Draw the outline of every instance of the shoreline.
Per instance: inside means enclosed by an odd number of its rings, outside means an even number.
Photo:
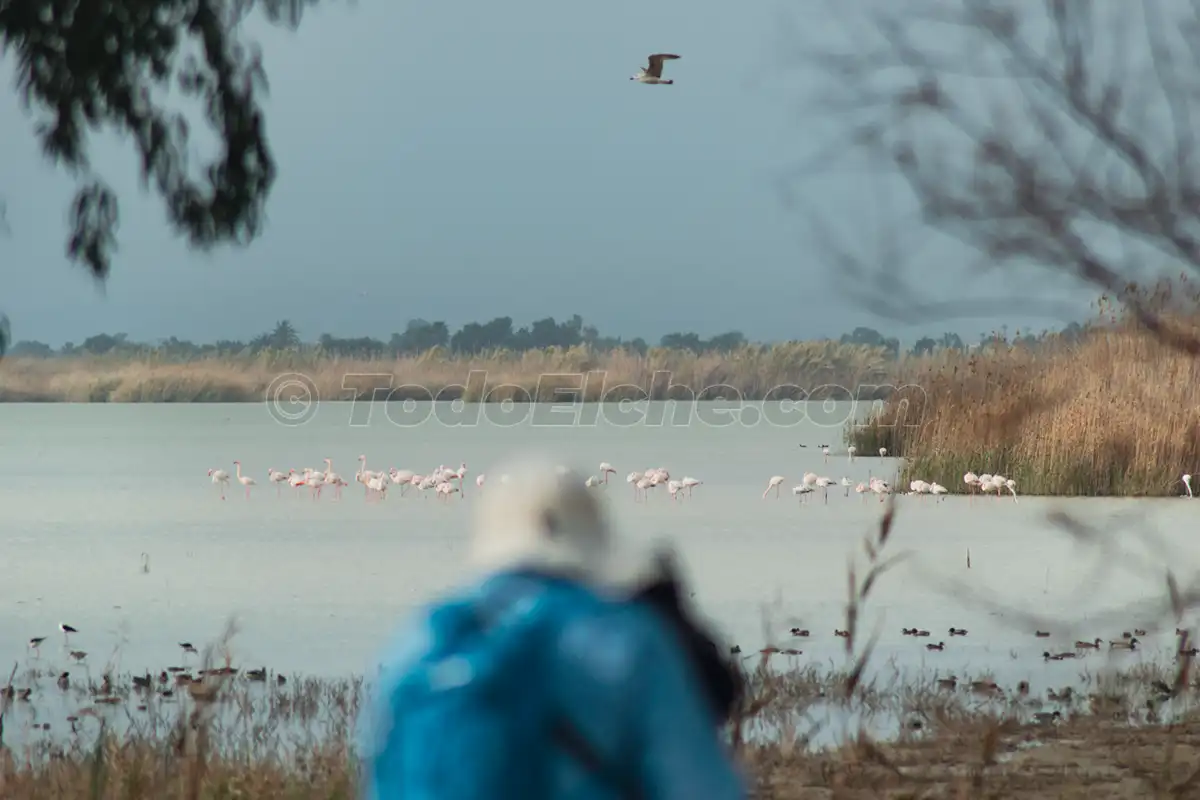
[[[1161,694],[1155,681],[1173,681],[1180,668],[1159,662],[1131,666],[1107,676],[1081,676],[1075,691],[1062,687],[1035,694],[1025,684],[997,687],[985,673],[961,677],[953,689],[937,684],[935,670],[923,671],[921,678],[890,687],[857,685],[847,698],[848,672],[832,669],[766,669],[765,661],[752,671],[745,709],[725,731],[754,797],[764,800],[798,800],[837,789],[879,796],[897,791],[940,791],[950,796],[981,783],[993,792],[1042,800],[1065,796],[1144,797],[1146,774],[1183,787],[1200,752],[1200,718],[1192,705],[1198,687],[1190,679],[1176,698]],[[295,673],[282,682],[269,670],[252,677],[244,670],[217,669],[194,682],[169,677],[161,683],[150,674],[150,687],[134,687],[131,675],[112,675],[112,687],[98,687],[99,679],[56,689],[54,674],[16,676],[18,690],[39,680],[37,692],[23,698],[0,695],[9,740],[0,749],[0,792],[13,800],[54,796],[70,800],[106,796],[118,786],[129,800],[154,800],[235,794],[244,798],[357,796],[361,776],[356,730],[369,705],[362,701],[370,687],[359,678],[320,681]],[[50,727],[31,736],[26,724],[30,715]],[[880,717],[895,721],[890,735],[877,736]]]

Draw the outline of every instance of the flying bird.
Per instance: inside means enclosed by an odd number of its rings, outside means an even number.
[[[630,80],[651,84],[671,85],[675,81],[662,78],[664,61],[679,59],[679,55],[659,53],[648,56],[648,66],[639,70],[638,74],[631,76]]]

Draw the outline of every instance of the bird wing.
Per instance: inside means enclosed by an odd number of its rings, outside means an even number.
[[[648,57],[648,63],[647,74],[657,78],[661,78],[663,69],[663,61],[668,60],[680,59],[678,55],[658,53],[660,54],[653,54]]]

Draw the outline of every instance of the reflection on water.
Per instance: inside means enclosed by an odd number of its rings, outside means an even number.
[[[232,657],[239,666],[330,676],[368,674],[403,613],[464,577],[461,553],[476,488],[472,479],[517,447],[542,446],[588,473],[607,460],[619,471],[600,492],[629,535],[674,541],[681,550],[700,610],[749,655],[768,644],[802,651],[795,664],[844,668],[848,656],[834,630],[845,626],[848,557],[865,558],[861,538],[875,529],[885,505],[835,489],[802,505],[789,494],[761,499],[768,477],[784,474],[788,488],[806,471],[857,482],[896,471],[891,459],[822,457],[817,444],[839,445],[841,431],[809,422],[794,426],[556,426],[397,427],[378,414],[369,426],[351,426],[348,410],[327,405],[306,425],[289,427],[273,422],[263,407],[239,405],[139,406],[0,406],[3,454],[0,460],[0,662],[98,676],[109,663],[120,672],[153,673],[181,661],[180,642],[203,643],[219,635],[231,614],[239,619]],[[902,498],[888,552],[913,551],[913,558],[882,577],[862,611],[859,647],[879,629],[871,681],[897,674],[991,674],[1004,686],[1028,679],[1035,693],[1070,682],[1085,666],[1078,661],[1044,662],[1041,653],[1072,649],[1075,639],[1116,639],[1129,628],[1151,628],[1139,651],[1111,655],[1123,664],[1172,654],[1175,621],[1161,616],[1165,565],[1170,564],[1185,585],[1192,575],[1195,506],[1186,501],[979,499],[952,496],[940,503],[932,498]],[[267,486],[266,469],[319,467],[326,456],[343,476],[352,477],[360,453],[371,467],[427,471],[440,464],[469,465],[464,495],[445,503],[392,491],[382,503],[367,503],[358,484],[337,501]],[[1052,508],[1106,524],[1122,516],[1124,555],[1081,549],[1045,520]],[[663,492],[637,504],[623,474],[657,466],[704,481],[691,498],[673,504]],[[233,488],[222,502],[205,474],[210,467],[231,468],[235,458],[259,481],[249,501]],[[973,605],[940,584],[948,578],[1003,602],[1002,609]],[[1103,619],[1104,611],[1144,602],[1142,618]],[[1052,636],[1038,639],[1021,610],[1043,614]],[[1147,526],[1163,539],[1160,551],[1132,535]],[[1108,650],[1084,659],[1089,670],[1109,661]],[[901,635],[909,626],[931,631],[927,639]],[[71,664],[69,649],[87,652],[84,665]],[[36,655],[26,645],[35,636],[48,637]],[[60,621],[79,629],[65,644]],[[811,630],[805,640],[789,637],[796,625]],[[946,650],[931,652],[924,645],[941,640]],[[965,637],[949,637],[950,627],[968,629]]]

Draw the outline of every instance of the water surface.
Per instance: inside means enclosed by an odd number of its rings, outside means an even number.
[[[821,457],[820,443],[843,453],[840,425],[816,423],[845,420],[848,408],[810,403],[810,420],[793,425],[629,424],[549,425],[509,420],[454,427],[432,421],[400,426],[377,412],[367,425],[356,425],[348,404],[325,404],[306,425],[281,425],[262,405],[9,405],[0,406],[0,664],[29,663],[28,638],[47,635],[42,664],[96,675],[111,658],[121,670],[141,671],[181,663],[178,641],[201,643],[218,635],[231,614],[240,621],[234,656],[239,665],[330,675],[372,672],[387,638],[408,610],[463,577],[462,555],[477,476],[516,448],[540,446],[590,474],[605,460],[619,470],[602,492],[625,534],[673,541],[681,552],[701,610],[748,654],[769,643],[803,650],[797,661],[841,666],[847,657],[833,629],[844,627],[848,557],[855,555],[864,574],[862,537],[876,529],[885,505],[835,489],[825,505],[818,493],[802,506],[787,490],[808,470],[857,483],[898,468],[892,459]],[[889,552],[914,551],[914,559],[881,578],[863,613],[863,637],[881,625],[876,661],[884,669],[992,672],[1003,682],[1030,679],[1038,686],[1060,685],[1109,661],[1107,653],[1079,662],[1042,662],[1042,651],[1068,649],[1076,638],[1108,640],[1157,621],[1149,606],[1142,614],[1103,621],[1100,612],[1134,602],[1161,603],[1167,564],[1186,585],[1195,571],[1197,505],[1178,500],[982,500],[953,495],[940,504],[930,498],[901,498]],[[446,503],[391,491],[382,503],[367,503],[356,484],[337,501],[266,486],[266,468],[320,468],[326,456],[350,480],[360,453],[372,468],[398,467],[423,472],[439,465],[469,465],[464,495]],[[662,489],[646,503],[635,503],[624,473],[658,466],[703,480],[692,498],[673,504]],[[1134,556],[1079,548],[1045,519],[1056,508],[1120,533],[1117,542],[1148,564],[1139,573]],[[938,579],[961,581],[1014,607],[1072,620],[1075,626],[1055,624],[1050,639],[1034,638],[1031,623],[1010,611],[978,607],[945,590]],[[205,474],[211,466],[231,470],[235,458],[260,482],[247,500],[234,482],[223,502]],[[1170,653],[1174,637],[1150,635],[1144,653],[1122,654],[1119,664]],[[85,666],[67,665],[59,621],[80,629],[69,647],[89,652]],[[787,476],[780,499],[760,496],[770,475]],[[930,639],[904,637],[902,627],[928,628]],[[1146,529],[1161,537],[1160,551],[1142,543]],[[790,640],[793,625],[810,629],[811,639]],[[966,638],[945,635],[951,626],[969,629]],[[946,651],[929,653],[924,644],[940,640]]]

